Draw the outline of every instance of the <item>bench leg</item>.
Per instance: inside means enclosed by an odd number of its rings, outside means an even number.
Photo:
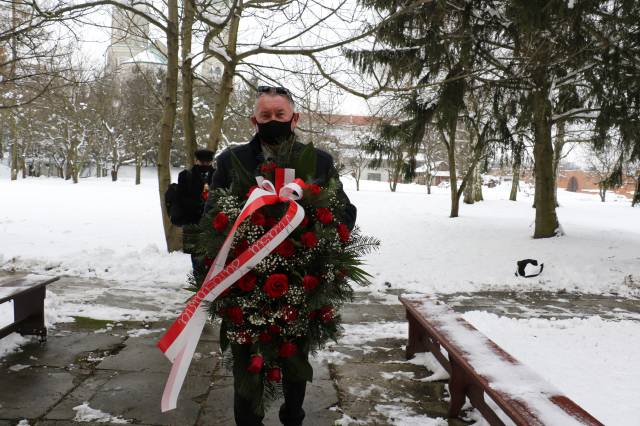
[[[46,288],[42,287],[36,290],[31,291],[14,299],[14,322],[18,324],[17,331],[23,335],[35,335],[39,336],[41,342],[46,341],[47,332],[44,321],[44,303]]]
[[[468,381],[462,369],[454,360],[450,359],[451,372],[450,373],[449,385],[450,401],[448,414],[448,418],[458,418],[464,404],[466,399],[466,394],[468,383]]]
[[[424,339],[426,338],[422,329],[418,322],[407,312],[407,318],[409,326],[409,330],[408,343],[406,349],[406,359],[412,359],[416,353],[425,352],[429,350]]]

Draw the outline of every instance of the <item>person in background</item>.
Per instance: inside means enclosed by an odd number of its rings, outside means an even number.
[[[178,179],[178,192],[183,215],[183,252],[190,254],[194,272],[203,270],[204,264],[194,251],[198,231],[197,226],[204,211],[204,207],[212,181],[215,170],[212,165],[214,154],[212,151],[205,149],[199,149],[194,152],[195,158],[194,164],[190,170],[186,169],[180,172]]]

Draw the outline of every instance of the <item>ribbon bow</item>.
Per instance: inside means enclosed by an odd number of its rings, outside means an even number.
[[[296,201],[302,198],[305,183],[300,179],[295,179],[295,169],[276,169],[276,185],[261,177],[257,177],[258,187],[254,188],[233,225],[206,276],[201,287],[190,300],[184,310],[156,345],[173,364],[162,397],[161,407],[162,413],[176,408],[178,396],[208,315],[203,301],[211,302],[248,272],[267,256],[294,231],[304,218],[304,210]],[[276,224],[236,258],[226,265],[226,261],[238,226],[255,211],[264,206],[279,202],[290,202],[286,213]]]

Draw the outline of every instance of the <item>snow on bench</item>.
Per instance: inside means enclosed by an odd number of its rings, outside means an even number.
[[[408,359],[420,352],[430,351],[450,375],[449,384],[450,402],[448,418],[458,417],[467,397],[491,425],[503,426],[512,422],[517,425],[544,426],[603,425],[599,421],[529,368],[518,361],[466,321],[446,305],[427,298],[399,297],[405,307],[409,326],[409,338],[406,350]],[[494,402],[484,400],[486,395]]]
[[[46,340],[47,332],[44,321],[44,301],[46,293],[46,285],[58,280],[60,277],[45,277],[37,275],[12,276],[8,276],[0,277],[0,304],[11,301],[13,301],[13,306],[14,314],[12,323],[0,329],[0,339],[14,332],[17,332],[23,335],[35,335],[39,336],[41,342]]]

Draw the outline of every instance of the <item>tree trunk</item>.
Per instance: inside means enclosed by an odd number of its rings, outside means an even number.
[[[551,134],[551,107],[549,99],[549,86],[544,73],[539,73],[536,79],[536,85],[532,93],[533,99],[534,129],[535,195],[534,199],[536,211],[534,238],[548,238],[556,235],[561,231],[555,209],[556,207],[554,193],[555,186],[553,168],[553,161],[554,155]]]
[[[18,170],[18,140],[16,119],[14,115],[10,114],[10,124],[11,146],[10,178],[14,181],[17,180]]]
[[[193,166],[194,160],[194,154],[197,149],[197,143],[195,129],[195,119],[193,111],[193,77],[191,51],[192,49],[192,29],[194,18],[193,6],[191,1],[184,1],[184,13],[181,30],[182,42],[182,115],[184,135],[184,151],[188,170]]]
[[[451,126],[449,130],[449,142],[447,145],[447,152],[449,165],[450,181],[451,208],[450,217],[458,217],[459,213],[459,197],[457,185],[456,160],[455,155],[455,141],[457,124],[457,120]]]
[[[141,171],[142,163],[140,158],[138,157],[137,156],[135,167],[136,167],[135,172],[135,185],[140,185],[141,181]]]
[[[511,190],[509,200],[513,201],[517,201],[517,195],[519,186],[519,182],[520,170],[521,166],[520,161],[516,161],[514,158],[514,162],[512,168],[512,173],[513,173]]]
[[[429,196],[431,194],[432,178],[433,178],[431,174],[429,173],[426,174],[426,179],[425,184],[426,182],[427,192]]]
[[[112,182],[116,182],[118,178],[118,168],[114,166],[113,166],[110,173],[111,175]]]
[[[236,61],[224,62],[224,69],[222,77],[219,84],[219,93],[214,108],[214,112],[211,124],[209,130],[209,134],[207,144],[207,148],[211,150],[215,153],[218,149],[221,136],[224,116],[233,88],[233,81],[236,65]],[[240,18],[239,14],[234,13],[229,22],[229,36],[226,48],[228,55],[232,60],[235,57],[238,32]]]
[[[472,165],[473,169],[470,175],[470,179],[467,183],[463,192],[464,196],[462,201],[466,204],[473,204],[475,201],[475,181],[476,177],[475,170],[475,165]]]
[[[480,168],[476,165],[475,168],[475,172],[474,189],[473,194],[474,192],[474,201],[476,202],[483,201],[482,185],[483,185],[482,177],[480,172]]]
[[[601,182],[598,186],[599,186],[599,193],[601,200],[601,202],[605,202],[607,188],[605,184]]]
[[[559,164],[562,155],[562,151],[565,144],[565,121],[559,121],[557,125],[557,133],[556,138],[554,142],[554,151],[553,168],[554,190],[554,198],[555,206],[559,207],[558,199],[557,194],[557,184]]]
[[[168,16],[166,36],[167,40],[167,69],[165,81],[163,110],[160,139],[158,150],[157,170],[158,178],[159,198],[165,236],[168,251],[175,251],[180,249],[182,244],[179,228],[171,224],[165,208],[165,202],[164,195],[171,182],[170,165],[170,153],[172,144],[176,113],[178,68],[178,7],[177,0],[167,0]]]
[[[634,207],[638,204],[640,204],[640,175],[639,173],[636,177],[636,185],[632,201],[632,207]]]

